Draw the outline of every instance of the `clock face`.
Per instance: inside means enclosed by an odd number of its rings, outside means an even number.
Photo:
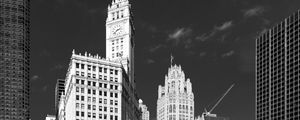
[[[115,36],[120,35],[123,31],[122,26],[118,24],[118,25],[113,26],[112,29],[112,35]]]

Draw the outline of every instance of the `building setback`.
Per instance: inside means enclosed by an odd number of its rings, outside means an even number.
[[[30,83],[29,78],[29,41],[30,43],[29,26],[30,26],[29,19],[30,10],[29,3],[30,0],[0,0],[0,120],[30,120],[29,103],[29,87]]]
[[[64,95],[62,95],[59,103],[58,120],[79,120],[94,119],[117,120],[140,120],[140,113],[134,77],[134,29],[131,11],[131,6],[128,0],[113,0],[111,5],[108,6],[108,13],[106,23],[106,58],[103,58],[97,55],[92,55],[87,53],[81,54],[82,53],[77,54],[73,50],[65,82],[65,87]]]
[[[300,41],[299,37],[300,33],[300,27],[299,10],[260,36],[256,40],[256,120],[269,120],[278,119],[291,120],[300,119],[300,79]]]
[[[183,71],[180,66],[175,65],[171,65],[170,69],[169,67],[168,73],[165,77],[165,85],[163,86],[159,85],[158,90],[157,111],[157,120],[194,120],[194,95],[192,91],[192,85],[190,81],[190,79],[185,80],[185,75]]]

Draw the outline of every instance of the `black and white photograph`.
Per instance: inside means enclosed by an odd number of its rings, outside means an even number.
[[[0,0],[0,120],[300,120],[300,0]]]

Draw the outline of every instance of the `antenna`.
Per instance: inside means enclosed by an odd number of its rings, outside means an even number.
[[[228,90],[227,88],[227,90],[217,102],[211,109],[211,110],[208,111],[208,113],[211,113],[215,108],[222,100],[234,86],[236,84],[232,84],[229,88]]]

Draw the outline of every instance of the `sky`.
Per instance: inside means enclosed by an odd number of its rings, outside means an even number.
[[[300,0],[131,0],[133,17],[136,31],[135,40],[135,67],[138,95],[148,107],[151,120],[156,120],[156,106],[158,90],[158,85],[163,85],[165,76],[170,66],[170,54],[174,56],[174,63],[181,66],[185,73],[186,77],[191,79],[193,89],[195,105],[195,116],[201,115],[205,108],[209,109],[216,103],[218,98],[228,89],[231,84],[236,84],[228,94],[212,112],[220,116],[228,117],[232,120],[251,120],[255,119],[255,38],[287,17],[300,8]],[[31,78],[31,93],[30,97],[31,111],[31,120],[38,120],[45,119],[47,114],[54,114],[54,101],[56,80],[60,78],[65,78],[73,48],[80,53],[87,52],[93,54],[98,54],[105,57],[105,26],[107,11],[107,7],[111,0],[31,0],[31,68],[30,72]]]

